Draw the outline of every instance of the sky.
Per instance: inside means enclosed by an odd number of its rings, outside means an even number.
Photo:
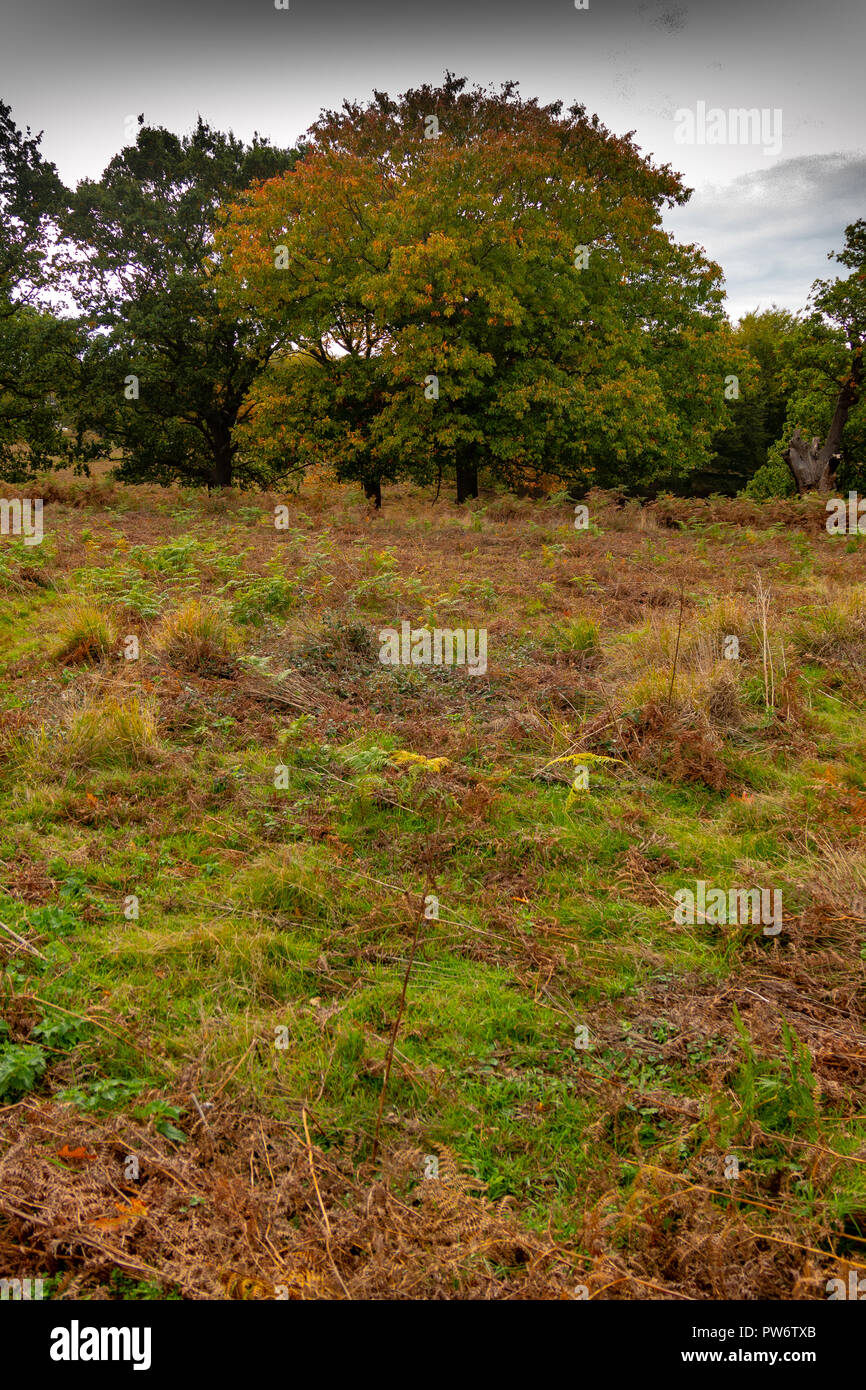
[[[581,103],[615,133],[632,132],[643,153],[681,173],[693,194],[688,204],[665,215],[665,224],[680,240],[698,243],[724,270],[731,318],[774,303],[793,310],[803,307],[814,278],[834,273],[826,254],[843,246],[845,225],[866,214],[866,86],[862,75],[866,38],[866,5],[863,0],[580,0],[491,0],[287,0],[284,10],[268,0],[0,0],[0,93],[20,125],[44,131],[43,148],[68,183],[98,175],[116,151],[134,137],[136,114],[182,134],[203,118],[246,139],[256,130],[280,145],[293,145],[323,108],[338,108],[346,97],[364,100],[376,89],[397,93],[426,82],[440,84],[446,69],[485,85],[517,80],[523,97]],[[762,113],[754,129],[731,116],[742,108]]]

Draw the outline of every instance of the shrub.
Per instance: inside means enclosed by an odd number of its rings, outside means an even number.
[[[741,724],[744,716],[744,711],[739,682],[736,675],[729,665],[722,663],[716,668],[716,672],[708,678],[701,702],[712,724],[721,730],[735,728]]]
[[[759,468],[740,495],[760,501],[778,497],[795,497],[797,493],[796,485],[788,465],[778,458],[772,458]]]
[[[543,642],[545,649],[575,658],[585,658],[596,655],[599,649],[599,632],[597,623],[586,617],[580,616],[564,624],[554,623]]]
[[[232,606],[232,617],[235,621],[260,626],[267,616],[276,617],[284,616],[299,605],[299,587],[298,582],[276,572],[246,580],[236,593]]]
[[[781,1024],[784,1060],[759,1059],[748,1032],[735,1006],[734,1019],[744,1060],[734,1079],[733,1088],[740,1101],[743,1122],[756,1122],[769,1131],[780,1133],[810,1132],[816,1117],[816,1082],[812,1069],[812,1059],[808,1048],[797,1037],[783,1019]]]
[[[377,661],[379,647],[373,630],[350,614],[326,612],[318,629],[311,631],[293,655],[294,664],[338,672],[368,668]]]
[[[62,612],[54,658],[65,665],[99,662],[112,652],[117,642],[117,633],[110,615],[90,598],[75,598],[68,602]]]
[[[267,912],[280,912],[317,920],[328,920],[333,908],[333,892],[325,877],[321,860],[314,856],[306,857],[298,847],[284,850],[276,859],[262,860],[251,866],[238,883],[241,899],[252,908]]]
[[[170,662],[191,671],[204,673],[216,671],[221,673],[232,663],[240,644],[238,633],[228,620],[220,607],[211,601],[193,599],[164,619],[156,635],[156,644]]]
[[[136,765],[154,760],[159,748],[155,713],[151,704],[137,697],[124,701],[108,697],[99,702],[85,707],[73,717],[66,733],[65,744],[66,753],[73,766]]]
[[[795,647],[802,655],[822,658],[851,659],[856,665],[866,643],[866,587],[858,586],[837,599],[827,598],[822,602],[800,610],[797,621],[792,630],[792,636]]]
[[[40,1046],[24,1044],[7,1044],[0,1049],[0,1100],[14,1100],[33,1089],[37,1081],[45,1070],[47,1065],[45,1052]]]

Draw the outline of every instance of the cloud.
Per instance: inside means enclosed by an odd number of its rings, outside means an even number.
[[[765,308],[774,303],[792,310],[804,307],[813,280],[837,274],[836,263],[827,259],[827,252],[843,249],[845,226],[866,215],[866,155],[838,153],[823,157],[807,156],[778,162],[766,169],[745,174],[725,185],[705,184],[696,189],[688,205],[665,214],[665,224],[680,240],[702,244],[710,257],[724,269],[730,312],[734,319],[757,306]]]

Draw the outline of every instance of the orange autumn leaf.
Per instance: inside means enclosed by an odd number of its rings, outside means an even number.
[[[118,1229],[148,1212],[146,1206],[137,1198],[133,1198],[127,1203],[115,1203],[116,1210],[121,1214],[117,1217],[107,1217],[95,1219],[88,1223],[92,1227],[104,1231],[110,1231]]]
[[[82,1146],[71,1148],[68,1144],[64,1144],[57,1152],[57,1157],[72,1162],[80,1163],[85,1162],[91,1162],[95,1160],[97,1155],[93,1152],[90,1152]]]

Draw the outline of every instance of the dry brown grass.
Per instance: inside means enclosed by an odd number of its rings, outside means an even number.
[[[146,1126],[128,1120],[83,1122],[64,1107],[25,1102],[2,1113],[0,1265],[23,1276],[65,1270],[58,1298],[104,1297],[104,1280],[111,1268],[191,1298],[308,1299],[568,1298],[583,1266],[562,1246],[521,1227],[504,1206],[490,1203],[471,1176],[460,1171],[449,1149],[438,1150],[439,1177],[424,1178],[425,1156],[415,1149],[384,1153],[377,1176],[354,1173],[346,1162],[308,1142],[302,1117],[296,1125],[217,1108],[181,1151]],[[123,1176],[128,1154],[139,1156],[139,1179],[133,1183]]]
[[[64,1107],[27,1101],[2,1113],[0,1256],[4,1270],[32,1278],[64,1271],[55,1299],[106,1298],[106,1280],[112,1269],[191,1299],[301,1300],[380,1299],[655,1299],[824,1298],[826,1279],[866,1268],[864,1260],[814,1249],[814,1241],[832,1239],[831,1221],[806,1246],[797,1234],[796,1203],[786,1200],[792,1176],[773,1189],[749,1170],[747,1146],[734,1202],[717,1149],[710,1143],[683,1175],[664,1161],[642,1162],[625,1204],[617,1186],[587,1202],[576,1246],[524,1228],[508,1209],[510,1200],[494,1205],[448,1149],[438,1148],[439,1176],[423,1176],[430,1156],[409,1148],[384,1152],[374,1174],[312,1144],[306,1114],[285,1123],[220,1105],[201,1122],[187,1100],[192,1140],[180,1150],[150,1128],[127,1119],[83,1121]],[[700,1116],[694,1103],[649,1090],[636,1100],[669,1116],[688,1141]],[[633,1122],[635,1094],[610,1092],[604,1127]],[[831,1176],[835,1156],[815,1145],[797,1143],[817,1182]],[[124,1177],[130,1153],[139,1158],[138,1180]],[[693,1003],[681,1023],[693,1032],[696,1021]],[[716,1005],[711,1027],[722,1026],[727,1016]]]
[[[233,672],[233,662],[240,646],[240,637],[218,604],[210,600],[191,599],[179,609],[165,617],[155,635],[155,645],[169,663],[196,672],[228,675]]]

